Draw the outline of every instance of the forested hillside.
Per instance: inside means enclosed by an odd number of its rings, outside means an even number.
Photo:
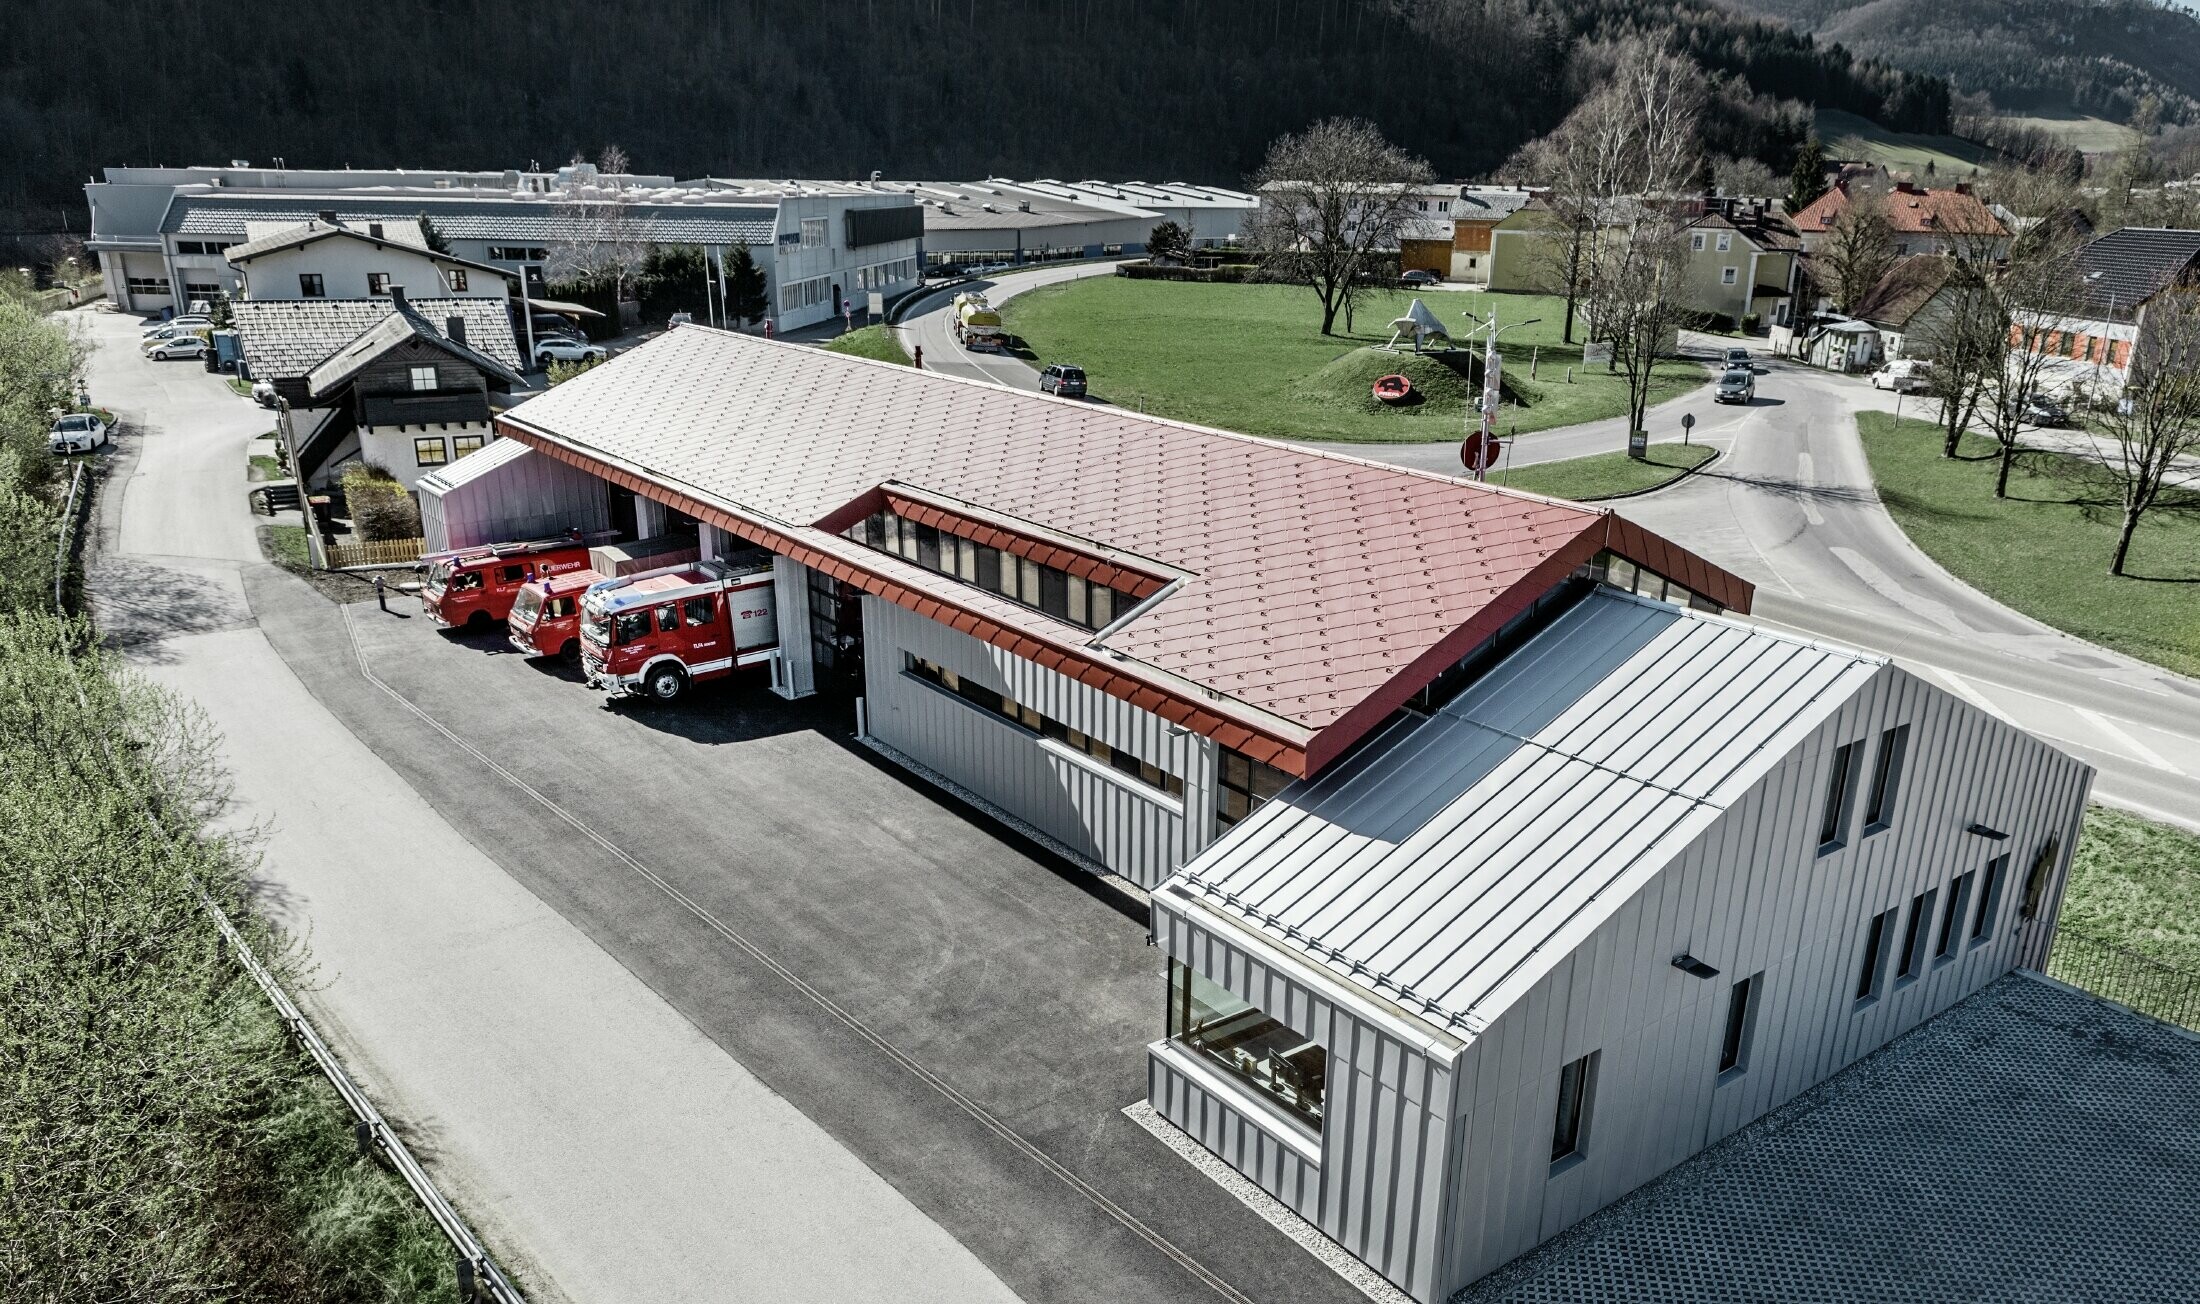
[[[2127,122],[2147,96],[2155,96],[2166,121],[2191,121],[2200,116],[2200,20],[2191,11],[2141,0],[1727,0],[1742,12],[1783,19],[1821,39],[1903,68],[1948,79],[1958,91],[1989,96],[2002,111],[2070,109]]]
[[[1949,108],[1944,86],[1824,51],[1780,25],[1741,17],[1701,0],[741,0],[664,0],[644,6],[548,0],[293,0],[281,6],[147,5],[134,0],[12,0],[10,41],[0,42],[0,204],[15,229],[50,229],[99,165],[285,159],[289,164],[491,168],[556,163],[618,143],[638,170],[676,174],[1112,176],[1236,183],[1257,164],[1269,139],[1327,114],[1363,114],[1448,176],[1480,174],[1560,119],[1596,66],[1595,43],[1638,30],[1669,31],[1722,81],[1716,153],[1761,155],[1782,168],[1807,118],[1777,100],[1815,101],[1914,130],[1944,130]]]

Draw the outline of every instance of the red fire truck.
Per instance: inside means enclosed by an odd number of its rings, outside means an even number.
[[[589,587],[607,578],[593,569],[585,568],[527,582],[514,597],[507,619],[510,643],[528,657],[559,657],[579,659],[580,599]]]
[[[590,545],[616,537],[610,534],[584,535],[578,533],[528,541],[495,544],[431,554],[420,559],[425,576],[420,593],[424,614],[443,626],[482,625],[505,619],[522,586],[534,579],[588,568]]]
[[[727,676],[737,667],[767,662],[779,647],[771,569],[767,558],[739,561],[709,560],[597,583],[581,599],[581,658],[591,687],[608,690],[613,698],[639,694],[664,703],[677,698],[692,684]]]

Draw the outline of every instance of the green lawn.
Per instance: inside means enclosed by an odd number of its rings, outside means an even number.
[[[909,365],[912,361],[892,331],[884,325],[873,325],[854,330],[838,337],[823,346],[825,350],[905,365]]]
[[[2031,115],[1998,115],[2004,120],[2019,126],[2044,131],[2069,147],[2089,152],[2112,152],[2129,148],[2138,140],[2138,135],[2130,126],[2069,111]]]
[[[1969,178],[1973,171],[1991,161],[1991,151],[1974,142],[1950,135],[1924,135],[1893,132],[1867,119],[1837,110],[1818,110],[1815,121],[1816,133],[1825,144],[1827,157],[1863,159],[1892,168],[1922,174],[1929,160],[1935,167],[1934,182],[1942,185]]]
[[[302,573],[312,570],[310,546],[305,527],[279,524],[261,526],[263,551],[273,563],[283,568]]]
[[[1623,451],[1533,465],[1491,477],[1506,486],[1577,501],[1590,501],[1648,490],[1668,483],[1713,457],[1715,450],[1706,445],[1650,444],[1644,460],[1632,459]]]
[[[280,478],[282,473],[280,462],[275,456],[263,454],[251,454],[248,460],[248,479],[252,481],[262,481]]]
[[[1389,339],[1387,324],[1417,296],[1391,290],[1372,295],[1357,314],[1355,334],[1320,335],[1318,301],[1308,288],[1276,285],[1202,284],[1096,277],[1021,293],[1003,306],[1005,323],[1037,361],[1084,366],[1096,398],[1159,415],[1265,436],[1351,442],[1428,442],[1460,439],[1480,390],[1464,352],[1445,359],[1365,352]],[[1542,296],[1435,291],[1418,296],[1446,323],[1462,330],[1461,344],[1472,344],[1461,310],[1498,310],[1500,323],[1540,319],[1502,337],[1505,389],[1514,399],[1499,417],[1500,432],[1532,432],[1622,414],[1626,386],[1618,376],[1581,370],[1579,346],[1559,344],[1564,302]],[[1409,371],[1430,396],[1417,406],[1390,408],[1371,400],[1369,382],[1385,371]],[[1654,403],[1684,393],[1706,379],[1699,365],[1678,360],[1662,365],[1650,399]]]
[[[2187,496],[2180,507],[2160,507],[2139,526],[2125,578],[2107,575],[2118,518],[2112,498],[2076,458],[2027,452],[2012,478],[2009,500],[1993,499],[1992,441],[1967,435],[1958,460],[1940,458],[1940,431],[1933,423],[1904,419],[1898,431],[1889,413],[1861,413],[1857,424],[1881,498],[1913,542],[1950,572],[1996,600],[2066,632],[2186,674],[2200,674],[2200,496]]]
[[[2066,892],[2059,930],[2142,954],[2200,974],[2200,836],[2097,805],[2089,809]]]

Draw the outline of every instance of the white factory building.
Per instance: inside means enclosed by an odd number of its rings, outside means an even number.
[[[825,322],[849,302],[860,312],[874,290],[890,299],[919,283],[922,223],[914,200],[906,194],[838,183],[766,182],[673,183],[667,176],[603,176],[587,164],[552,172],[452,173],[305,171],[248,168],[112,168],[86,188],[93,223],[87,247],[99,257],[113,303],[130,312],[156,312],[223,295],[241,297],[242,277],[225,252],[272,229],[320,219],[363,230],[377,223],[430,222],[458,259],[499,269],[533,295],[562,274],[576,249],[603,242],[634,250],[650,244],[698,246],[718,258],[745,244],[766,276],[768,311],[779,330]]]
[[[1223,188],[1180,183],[1020,181],[998,178],[975,182],[879,182],[912,195],[923,210],[927,261],[989,264],[1141,254],[1151,230],[1162,221],[1174,221],[1191,233],[1196,247],[1213,247],[1241,240],[1259,200],[1253,195]]]

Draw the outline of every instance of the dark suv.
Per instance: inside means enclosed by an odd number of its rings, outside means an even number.
[[[1085,374],[1079,366],[1049,365],[1040,372],[1039,387],[1041,391],[1065,397],[1085,397],[1087,392],[1087,382]]]

